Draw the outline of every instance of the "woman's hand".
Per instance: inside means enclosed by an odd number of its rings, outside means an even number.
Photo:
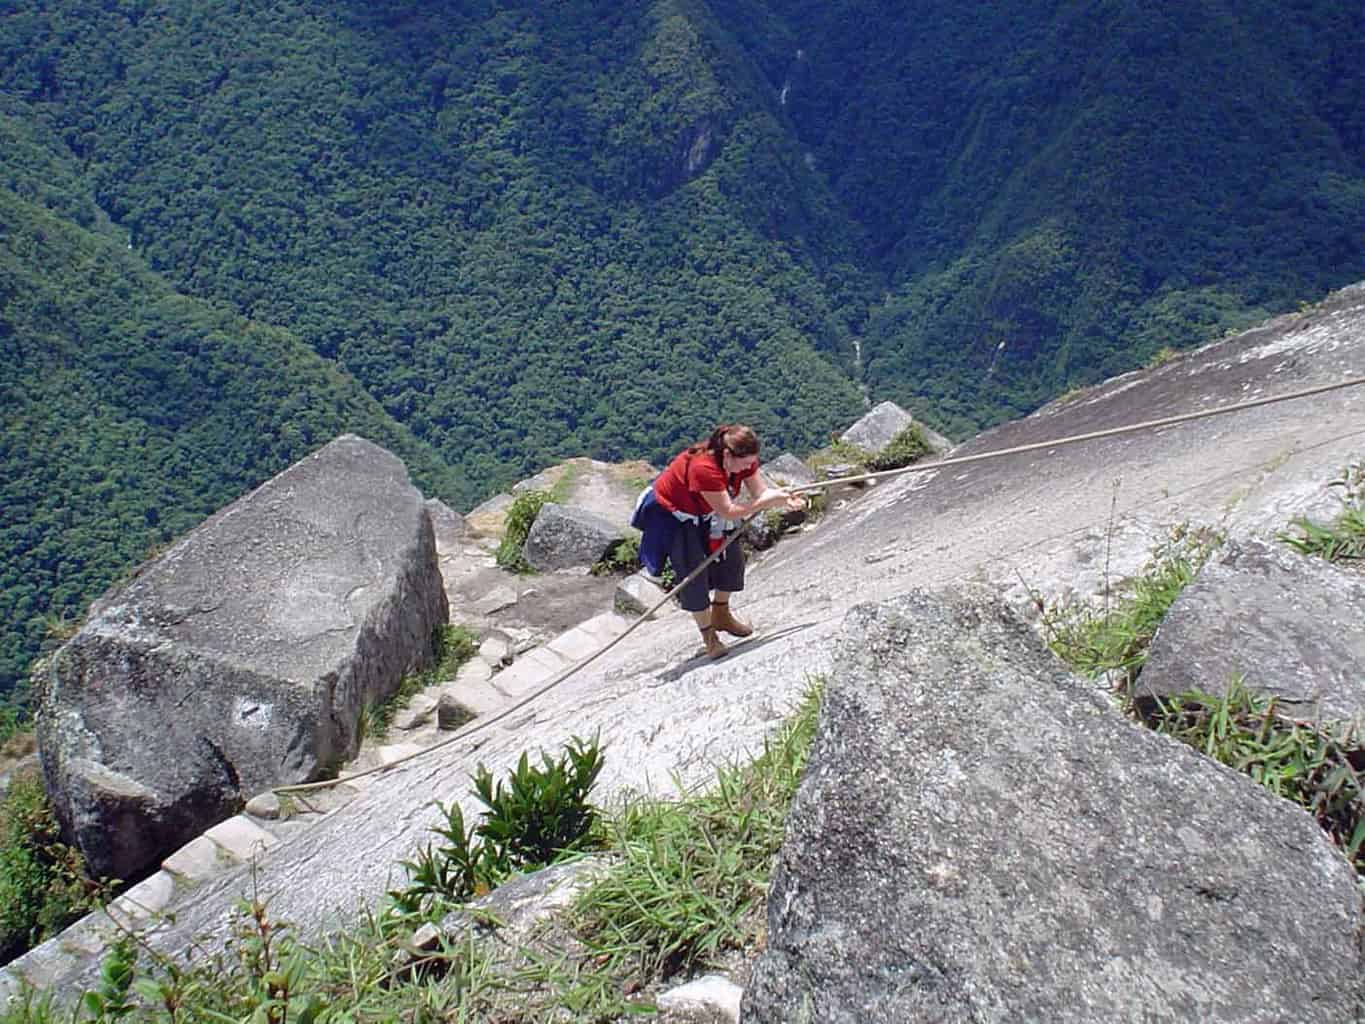
[[[774,508],[785,505],[789,508],[793,507],[790,502],[802,500],[783,488],[772,488],[765,492],[755,506],[763,509]]]
[[[803,495],[795,494],[788,494],[786,500],[786,507],[788,511],[796,512],[805,509],[806,505],[806,500]]]

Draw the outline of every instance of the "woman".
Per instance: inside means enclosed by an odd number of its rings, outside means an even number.
[[[681,451],[641,497],[633,524],[642,531],[641,560],[652,574],[658,575],[666,556],[679,582],[687,577],[753,512],[783,506],[795,511],[805,506],[802,498],[770,485],[759,470],[759,440],[752,429],[743,425],[720,425],[704,440]],[[708,657],[720,658],[729,650],[719,638],[719,630],[741,638],[752,634],[752,627],[733,616],[729,603],[731,594],[744,588],[744,555],[737,542],[692,582],[674,592],[681,606],[694,614]],[[741,487],[749,501],[737,502]]]

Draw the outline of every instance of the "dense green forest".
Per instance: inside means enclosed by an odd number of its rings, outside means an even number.
[[[1327,0],[1209,2],[1189,5],[1021,0],[989,5],[792,0],[782,4],[736,3],[736,32],[783,96],[796,132],[841,205],[869,237],[866,267],[882,276],[887,286],[864,328],[865,378],[873,394],[919,408],[956,436],[1028,411],[1062,391],[1140,366],[1163,347],[1186,347],[1361,277],[1365,262],[1365,24],[1356,9]]]
[[[517,2],[32,0],[0,7],[0,459],[0,692],[14,687],[51,621],[70,618],[137,559],[344,429],[364,434],[402,454],[422,487],[462,508],[563,456],[661,459],[721,418],[753,421],[771,447],[812,448],[860,414],[864,396],[895,399],[958,438],[1035,407],[1049,397],[1365,276],[1365,26],[1333,2],[1214,3],[1176,10],[1121,2],[895,3],[878,0],[660,0],[647,4]]]
[[[355,382],[280,328],[248,322],[229,309],[178,294],[114,238],[92,203],[80,196],[71,168],[49,158],[28,131],[0,115],[0,143],[6,154],[6,189],[0,190],[0,347],[0,399],[4,403],[6,429],[0,439],[0,476],[5,514],[0,521],[0,639],[0,675],[14,681],[48,629],[72,618],[120,572],[277,471],[345,430],[363,433],[401,455],[428,494],[457,492],[455,476],[436,454],[388,416]]]

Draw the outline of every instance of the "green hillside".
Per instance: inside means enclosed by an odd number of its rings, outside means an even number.
[[[735,20],[750,50],[784,100],[795,131],[844,208],[869,235],[869,269],[885,274],[889,290],[865,328],[866,377],[873,393],[932,410],[938,422],[959,435],[1028,411],[1063,390],[1139,366],[1164,346],[1184,347],[1365,276],[1365,22],[1350,8],[1327,0],[1179,5],[1056,2],[967,5],[928,0],[905,4],[796,0],[780,4],[736,4]],[[782,12],[780,32],[768,7]]]
[[[53,159],[31,132],[0,115],[0,146],[5,154],[0,211],[0,387],[5,426],[0,442],[0,694],[13,687],[50,626],[72,619],[122,572],[214,511],[342,432],[358,432],[401,454],[426,492],[455,500],[471,492],[433,452],[392,419],[354,382],[283,330],[252,323],[225,309],[177,294],[118,241],[64,163]]]
[[[778,441],[809,444],[857,412],[859,396],[837,361],[848,352],[847,288],[857,286],[855,235],[784,134],[754,75],[709,17],[685,4],[309,4],[233,5],[183,0],[167,4],[40,3],[4,23],[5,86],[71,143],[100,201],[154,268],[185,293],[224,300],[256,319],[285,326],[354,375],[390,411],[490,491],[562,456],[636,454],[661,457],[723,416],[747,416]]]

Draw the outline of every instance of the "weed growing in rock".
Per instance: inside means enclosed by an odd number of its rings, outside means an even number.
[[[912,424],[901,431],[879,453],[864,458],[863,467],[872,472],[888,471],[911,465],[933,451],[918,424]]]
[[[362,709],[357,728],[360,742],[385,737],[396,713],[409,705],[415,696],[430,687],[452,679],[462,664],[474,656],[478,649],[478,636],[466,626],[446,625],[436,628],[433,637],[433,664],[423,671],[406,675],[401,679],[397,690],[385,701],[375,704],[366,704]]]
[[[762,935],[767,885],[772,861],[782,841],[786,814],[801,775],[818,716],[820,685],[811,688],[795,716],[765,746],[764,752],[753,764],[720,769],[714,789],[678,803],[654,798],[630,801],[607,827],[607,847],[618,855],[617,864],[582,895],[577,906],[580,930],[609,973],[623,977],[667,975],[706,963],[725,950],[749,947]]]
[[[527,573],[532,571],[523,554],[524,545],[537,515],[544,504],[552,500],[551,493],[532,489],[517,496],[508,510],[505,522],[504,535],[495,554],[495,559],[498,565],[512,572]]]
[[[615,575],[629,575],[641,570],[639,552],[641,537],[638,531],[631,530],[621,543],[612,548],[605,558],[591,566],[591,573],[598,576]]]
[[[1042,625],[1049,647],[1067,664],[1086,675],[1097,676],[1107,672],[1118,672],[1118,682],[1126,693],[1138,674],[1157,627],[1179,594],[1223,541],[1222,535],[1206,529],[1181,525],[1173,529],[1168,540],[1157,547],[1139,575],[1122,584],[1119,600],[1099,610],[1083,605],[1066,605],[1045,610]]]
[[[1192,692],[1171,699],[1144,704],[1143,719],[1151,728],[1176,738],[1220,762],[1246,774],[1277,795],[1293,801],[1309,811],[1360,872],[1365,872],[1362,846],[1365,842],[1365,786],[1351,759],[1360,745],[1351,726],[1340,729],[1281,715],[1275,699],[1255,696],[1240,678],[1232,681],[1223,696]]]
[[[426,913],[461,903],[492,889],[514,873],[534,870],[593,846],[597,812],[588,799],[604,762],[599,744],[574,738],[557,760],[542,752],[542,766],[532,766],[525,752],[505,782],[494,783],[491,773],[481,764],[473,778],[474,794],[487,810],[484,819],[472,828],[467,828],[459,803],[437,805],[447,822],[433,829],[444,842],[435,848],[429,844],[414,860],[401,862],[409,873],[409,885],[389,894],[403,913]]]
[[[1341,489],[1343,509],[1335,521],[1329,525],[1318,524],[1304,517],[1295,518],[1290,525],[1299,533],[1279,533],[1278,538],[1303,554],[1319,556],[1333,562],[1349,559],[1365,559],[1365,464],[1355,464],[1343,470],[1341,477],[1330,482],[1329,486]]]

